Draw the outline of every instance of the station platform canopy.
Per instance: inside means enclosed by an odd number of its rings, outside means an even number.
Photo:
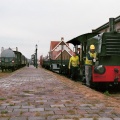
[[[80,43],[83,42],[88,41],[86,40],[97,35],[98,34],[100,33],[85,33],[87,34],[83,34],[72,39],[66,42],[66,43],[70,43],[74,45],[74,46],[82,44]]]

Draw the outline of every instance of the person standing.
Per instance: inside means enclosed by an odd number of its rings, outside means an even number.
[[[76,81],[77,81],[78,73],[79,62],[79,58],[77,54],[74,52],[72,57],[70,58],[69,63],[69,69],[71,69],[71,78]]]
[[[86,85],[89,86],[90,86],[90,83],[92,75],[92,68],[93,62],[96,62],[97,56],[97,54],[95,50],[95,46],[92,44],[91,46],[90,44],[90,49],[88,53],[86,54],[85,67],[85,71]]]

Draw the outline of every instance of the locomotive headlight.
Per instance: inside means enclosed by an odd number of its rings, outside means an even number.
[[[14,63],[14,61],[11,62]]]
[[[95,66],[94,71],[96,73],[100,74],[104,74],[106,70],[104,66],[102,65],[97,65],[99,66]]]

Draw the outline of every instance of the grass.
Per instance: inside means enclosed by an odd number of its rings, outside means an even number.
[[[5,111],[1,111],[1,114],[7,114],[9,112],[7,111],[3,110]]]
[[[34,91],[24,90],[26,91],[22,91],[25,93],[32,93]]]
[[[71,114],[75,114],[75,111],[71,110],[66,111]]]
[[[13,103],[9,104],[9,106],[15,106],[15,104],[11,104]]]
[[[23,111],[20,111],[20,115],[24,114],[23,113]]]
[[[6,98],[0,98],[0,101],[2,101],[6,100]]]
[[[29,101],[28,103],[29,107],[31,104]]]
[[[44,103],[42,102],[40,102],[40,105],[44,105]]]
[[[98,120],[95,116],[93,119],[94,120]]]
[[[110,95],[109,91],[106,91],[105,90],[104,95],[110,96]]]
[[[41,115],[40,112],[36,112],[35,115],[36,116],[40,116]]]

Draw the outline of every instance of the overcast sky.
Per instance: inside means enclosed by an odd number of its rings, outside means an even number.
[[[50,41],[54,40],[57,41],[61,39],[61,37],[64,37],[64,40],[67,41],[81,34],[91,32],[93,28],[94,29],[95,29],[109,21],[110,16],[115,18],[120,15],[120,0],[0,0],[0,47],[9,48],[9,47],[14,49],[18,46],[18,50],[24,54],[27,58],[30,58],[31,56],[35,51],[35,46],[37,43],[38,47],[38,57],[43,54],[44,56],[47,55],[50,48]]]

